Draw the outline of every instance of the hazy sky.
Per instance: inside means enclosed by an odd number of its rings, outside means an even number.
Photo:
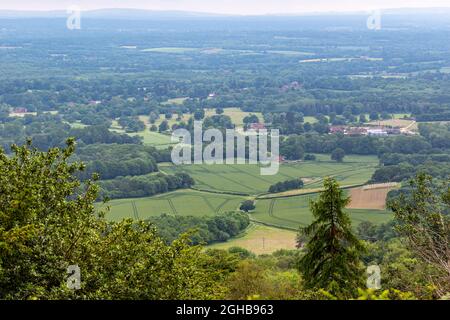
[[[352,11],[371,10],[379,8],[424,7],[450,7],[450,0],[18,0],[12,1],[4,0],[0,0],[0,9],[11,10],[64,10],[72,5],[76,5],[80,6],[82,10],[88,10],[102,8],[138,8],[156,10],[176,10],[241,14],[299,13],[303,12],[324,11]]]

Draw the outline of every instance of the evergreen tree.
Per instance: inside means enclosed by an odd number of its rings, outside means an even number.
[[[339,298],[350,298],[355,294],[358,287],[364,286],[363,277],[364,272],[360,258],[360,254],[364,251],[364,247],[352,232],[350,218],[343,210],[351,199],[344,196],[337,182],[331,178],[326,178],[324,182],[324,190],[317,201],[311,202],[310,207],[315,219],[312,224],[305,228],[300,228],[299,238],[305,237],[309,239],[305,249],[305,253],[299,261],[298,267],[303,276],[305,287],[312,289],[322,289],[327,291]]]

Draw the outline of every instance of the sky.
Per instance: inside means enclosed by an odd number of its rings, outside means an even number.
[[[450,7],[450,0],[38,0],[18,0],[12,1],[4,0],[0,0],[0,10],[46,11],[51,10],[64,10],[74,5],[78,6],[83,10],[90,10],[104,8],[136,8],[154,10],[175,10],[229,14],[240,14],[244,15],[259,14],[295,13],[316,12],[326,12],[333,11],[337,12],[358,11],[363,11],[387,8],[400,8],[405,7],[409,8],[426,7]]]

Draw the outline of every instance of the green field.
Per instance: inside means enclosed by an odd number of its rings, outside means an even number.
[[[133,136],[139,136],[143,138],[143,143],[146,145],[150,145],[158,148],[162,148],[164,149],[166,148],[173,143],[171,140],[171,136],[163,134],[157,132],[153,132],[149,130],[145,130],[137,133],[131,133],[128,135]]]
[[[256,201],[256,210],[251,214],[251,218],[256,221],[273,226],[296,229],[300,226],[306,226],[312,222],[312,215],[309,209],[309,204],[311,200],[316,200],[318,196],[316,193],[311,195],[303,195],[291,197],[272,199],[262,199]],[[378,210],[347,209],[347,211],[350,215],[353,225],[356,226],[363,221],[369,221],[376,224],[387,222],[392,218],[392,214],[386,211]]]
[[[196,182],[195,188],[202,190],[182,190],[153,197],[115,200],[110,202],[111,210],[108,217],[113,220],[119,220],[126,217],[138,219],[145,219],[165,213],[179,215],[186,215],[201,216],[236,210],[244,199],[266,192],[269,186],[277,182],[300,177],[309,179],[305,184],[305,189],[316,189],[321,187],[324,176],[334,176],[342,186],[351,186],[364,184],[369,180],[378,163],[377,158],[369,156],[347,156],[344,163],[329,162],[329,155],[317,155],[317,161],[282,164],[279,173],[273,176],[261,176],[258,165],[195,165],[175,166],[171,164],[160,164],[161,172],[171,174],[178,172],[184,172],[190,174]],[[312,217],[309,211],[309,202],[317,197],[317,193],[271,199],[257,199],[256,204],[256,210],[250,214],[253,220],[270,226],[293,229],[311,222]],[[360,222],[366,220],[376,223],[386,222],[391,218],[391,214],[385,211],[348,209],[355,226]],[[233,195],[226,192],[237,192],[248,194],[248,197]]]
[[[190,174],[196,182],[195,187],[204,190],[232,192],[238,192],[251,195],[265,193],[271,185],[281,181],[298,178],[304,178],[312,181],[305,182],[305,188],[316,188],[321,186],[323,177],[328,176],[332,176],[336,178],[342,186],[356,185],[366,183],[370,178],[378,164],[377,158],[373,156],[347,156],[342,164],[330,161],[328,155],[320,155],[315,162],[302,162],[287,164],[281,164],[278,174],[271,176],[264,176],[260,175],[260,167],[257,165],[228,165],[224,164],[208,165],[192,165],[174,166],[169,164],[165,166],[161,166],[161,170],[167,173],[184,172]]]
[[[111,209],[107,216],[109,220],[119,221],[124,218],[131,218],[145,220],[152,216],[158,216],[164,213],[168,214],[181,215],[202,216],[209,215],[236,210],[244,198],[236,196],[195,191],[193,190],[181,190],[157,196],[144,198],[124,199],[113,200],[108,203]],[[104,205],[98,205],[98,208],[104,208]]]

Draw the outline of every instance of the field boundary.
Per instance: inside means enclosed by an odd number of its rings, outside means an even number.
[[[225,195],[242,196],[247,196],[245,197],[252,196],[249,194],[236,192],[228,191],[211,190],[199,188],[193,187],[192,187],[188,189],[190,189],[196,191],[208,193],[219,194]]]
[[[259,221],[260,220],[255,220],[251,218],[250,217],[250,221],[253,223],[263,225],[269,227],[271,227],[281,229],[298,232],[298,229],[285,226],[283,226],[275,224],[268,223]]]
[[[323,191],[322,187],[320,190],[316,191],[307,192],[298,194],[286,195],[276,195],[276,194],[273,196],[264,197],[264,195],[260,196],[258,196],[254,199],[261,200],[279,199],[284,198],[299,197],[301,196],[315,194],[319,193]],[[344,190],[361,187],[365,186],[367,184],[358,184],[354,185],[342,186],[340,189]],[[301,190],[303,189],[298,189]]]

